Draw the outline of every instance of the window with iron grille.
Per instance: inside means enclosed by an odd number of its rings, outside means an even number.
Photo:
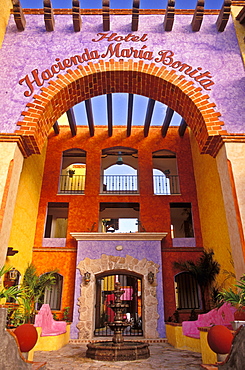
[[[199,309],[200,307],[199,290],[197,282],[195,278],[188,272],[182,272],[175,276],[176,301],[177,309]]]
[[[46,288],[42,297],[41,297],[37,307],[38,311],[41,308],[42,304],[49,304],[51,310],[60,310],[61,308],[61,300],[62,292],[63,280],[63,276],[57,273],[54,273],[56,280],[55,284],[50,287],[51,288]]]

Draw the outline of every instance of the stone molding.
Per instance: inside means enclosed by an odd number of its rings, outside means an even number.
[[[140,260],[128,255],[126,257],[122,257],[102,254],[101,258],[95,259],[85,258],[84,260],[80,261],[77,267],[79,270],[82,277],[86,271],[91,272],[91,280],[87,285],[82,280],[81,287],[81,294],[78,300],[79,310],[79,321],[77,325],[79,332],[79,339],[92,339],[94,330],[95,304],[96,290],[96,275],[103,272],[110,271],[110,272],[122,270],[136,273],[142,277],[143,305],[142,303],[143,328],[144,338],[159,338],[157,327],[159,315],[157,309],[158,304],[156,286],[157,288],[157,278],[152,285],[148,281],[147,275],[151,271],[157,276],[159,269],[159,265],[144,258]]]
[[[130,233],[110,233],[88,232],[72,232],[69,234],[77,240],[77,241],[82,240],[135,240],[159,240],[159,241],[165,238],[168,233],[167,232],[155,233],[157,232],[151,233],[152,232]]]

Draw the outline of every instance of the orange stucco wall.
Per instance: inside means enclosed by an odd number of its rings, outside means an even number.
[[[170,244],[170,222],[169,202],[192,202],[197,246],[202,246],[201,234],[198,225],[200,225],[192,163],[188,134],[183,138],[175,135],[176,129],[171,128],[167,138],[163,139],[159,128],[153,129],[148,138],[144,138],[142,127],[135,130],[133,135],[127,139],[125,129],[117,128],[112,138],[108,138],[107,129],[99,128],[95,137],[90,138],[86,129],[78,129],[77,136],[72,138],[69,129],[65,129],[57,136],[51,134],[48,146],[43,181],[35,242],[35,247],[40,247],[42,243],[47,206],[47,202],[69,202],[69,208],[67,242],[67,247],[76,247],[75,242],[69,234],[71,232],[81,231],[85,232],[90,230],[93,223],[96,222],[96,231],[98,224],[100,202],[140,202],[140,219],[147,232],[156,231],[167,231],[169,234],[166,238]],[[115,146],[124,146],[138,149],[138,158],[140,185],[140,195],[99,195],[101,166],[101,152],[103,148],[108,148]],[[176,152],[180,179],[181,195],[159,196],[152,194],[152,152],[161,149],[168,149]],[[62,157],[62,152],[71,148],[81,148],[87,152],[86,161],[86,178],[85,195],[57,195]]]
[[[62,252],[52,251],[33,251],[33,263],[37,268],[37,272],[40,276],[43,273],[56,269],[58,269],[58,273],[63,276],[63,280],[62,301],[61,311],[63,311],[65,307],[70,307],[70,314],[72,313],[73,309],[74,282],[74,274],[76,263],[76,253],[71,251]]]
[[[202,243],[199,215],[196,193],[189,136],[187,131],[183,138],[177,134],[177,128],[170,127],[167,136],[163,138],[159,127],[151,128],[149,136],[144,138],[143,128],[133,128],[131,137],[127,137],[125,128],[114,128],[112,137],[108,137],[107,128],[96,127],[94,137],[90,137],[87,127],[78,127],[77,135],[72,137],[69,127],[62,127],[59,135],[50,134],[48,144],[39,209],[34,247],[33,262],[38,261],[38,267],[41,273],[49,267],[59,269],[61,273],[69,283],[64,290],[63,295],[62,308],[66,305],[70,306],[73,299],[73,285],[75,270],[76,241],[70,236],[70,232],[88,232],[96,221],[94,232],[98,230],[99,210],[99,202],[136,202],[140,204],[140,220],[147,232],[169,232],[163,243],[163,248],[165,249],[164,258],[168,259],[168,263],[164,263],[163,274],[166,299],[166,315],[171,315],[175,309],[173,280],[176,273],[171,263],[179,257],[177,252],[170,262],[167,249],[173,250],[170,234],[170,202],[192,202],[192,209],[197,249],[186,249],[184,256],[188,258],[199,256]],[[130,147],[138,150],[139,195],[100,195],[101,153],[102,149],[116,146]],[[86,151],[86,176],[85,195],[57,195],[63,150],[72,148],[79,148]],[[170,150],[176,153],[178,170],[180,181],[181,195],[153,195],[152,166],[152,153],[163,149]],[[47,202],[69,202],[69,208],[66,250],[73,250],[73,252],[49,251],[43,252],[42,242],[46,217]],[[167,296],[170,291],[171,297]]]

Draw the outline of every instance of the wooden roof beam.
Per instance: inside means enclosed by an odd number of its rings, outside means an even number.
[[[18,31],[24,31],[26,24],[26,20],[24,16],[23,10],[22,8],[19,0],[13,0],[13,10],[14,18],[16,25]]]
[[[151,99],[149,99],[147,109],[145,120],[144,127],[144,136],[147,137],[149,132],[149,129],[152,117],[155,104],[155,100]]]
[[[230,0],[224,0],[224,1],[223,5],[221,9],[218,17],[216,23],[217,30],[220,32],[223,32],[226,26],[229,19],[230,14],[231,10],[231,5],[232,1]]]
[[[162,127],[161,132],[162,132],[162,136],[165,137],[167,133],[168,128],[171,122],[172,117],[174,112],[175,111],[168,107],[167,108],[166,113]]]
[[[167,31],[171,31],[173,26],[174,21],[175,9],[175,0],[168,0],[165,16],[164,21],[164,30]]]
[[[53,129],[55,133],[55,135],[58,135],[60,131],[59,128],[58,122],[57,120],[53,126]]]
[[[241,23],[239,24],[244,24],[245,22],[245,5],[238,14],[236,18],[236,20],[237,20]]]
[[[133,106],[133,102],[134,96],[133,94],[129,94],[128,99],[128,107],[127,124],[127,137],[129,137],[131,135],[132,121]]]
[[[76,136],[77,130],[76,121],[74,113],[73,108],[71,108],[66,112],[70,128],[72,136]]]
[[[72,0],[72,9],[73,27],[75,32],[79,32],[81,29],[82,22],[80,12],[80,1],[78,0]]]
[[[138,31],[139,16],[139,12],[140,0],[133,0],[132,17],[132,31]]]
[[[191,24],[193,33],[194,32],[196,32],[200,30],[203,19],[204,11],[204,0],[198,0],[197,3],[195,10],[195,12],[193,16],[192,22]]]
[[[184,119],[182,118],[179,128],[178,132],[179,132],[180,137],[183,137],[187,127],[187,125]]]
[[[108,136],[111,137],[112,135],[113,128],[112,127],[112,94],[107,94],[107,109],[108,125]]]
[[[55,23],[53,11],[51,0],[45,0],[43,1],[44,7],[44,19],[46,31],[50,32],[53,31],[54,31]]]
[[[102,0],[102,9],[103,27],[103,31],[109,31],[110,29],[110,0]]]
[[[87,116],[89,128],[90,135],[91,137],[94,136],[94,123],[92,107],[91,99],[87,99],[89,100],[85,100],[85,105]]]

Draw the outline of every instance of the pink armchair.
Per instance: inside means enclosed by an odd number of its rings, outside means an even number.
[[[199,327],[210,327],[214,325],[223,325],[232,330],[231,322],[234,321],[234,312],[237,310],[229,304],[225,303],[218,309],[214,309],[205,314],[198,315],[198,320],[194,321],[182,321],[182,331],[184,335],[195,338],[200,338],[200,334],[198,328]]]
[[[66,325],[67,325],[65,321],[55,321],[53,318],[52,311],[51,313],[50,306],[47,304],[43,304],[39,312],[35,317],[35,322],[34,326],[37,327],[41,327],[42,331],[41,336],[53,336],[61,334],[66,333]]]

